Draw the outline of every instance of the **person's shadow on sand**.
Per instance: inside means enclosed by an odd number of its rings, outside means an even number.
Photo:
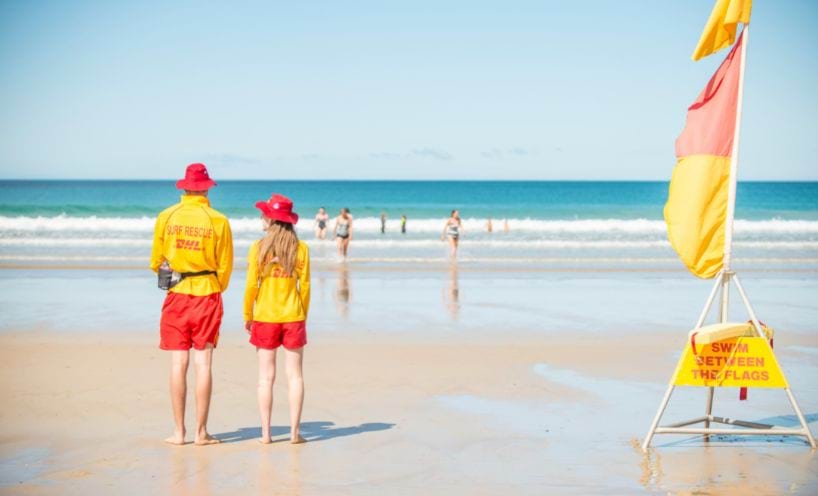
[[[325,421],[301,422],[301,435],[309,442],[314,442],[328,440],[334,438],[387,430],[395,426],[395,424],[387,423],[364,423],[357,426],[341,427],[335,427],[334,422]],[[253,439],[259,439],[261,435],[261,427],[244,427],[235,431],[217,434],[213,435],[223,443],[230,443]],[[273,437],[289,435],[290,430],[288,426],[271,426],[271,436]]]

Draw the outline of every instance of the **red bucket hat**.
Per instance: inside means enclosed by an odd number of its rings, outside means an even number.
[[[292,210],[293,206],[293,202],[285,196],[278,194],[273,194],[267,202],[259,201],[254,205],[262,212],[265,217],[275,220],[291,224],[297,224],[299,216]]]
[[[204,164],[198,163],[194,163],[187,166],[184,179],[177,181],[176,185],[177,189],[180,189],[192,191],[204,191],[218,184],[210,178],[207,170]]]

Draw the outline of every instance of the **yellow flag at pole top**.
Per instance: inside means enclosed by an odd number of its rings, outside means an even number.
[[[736,38],[737,23],[749,24],[752,7],[752,0],[717,0],[692,56],[693,60],[699,60],[733,44]]]

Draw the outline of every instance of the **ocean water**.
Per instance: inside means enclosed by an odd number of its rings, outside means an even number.
[[[242,256],[249,244],[260,236],[260,219],[253,203],[277,192],[291,197],[302,220],[297,224],[299,235],[311,244],[314,259],[332,264],[337,259],[333,243],[313,240],[313,218],[319,206],[325,206],[333,217],[341,207],[351,208],[356,232],[350,250],[350,261],[363,264],[420,264],[447,259],[447,247],[439,238],[450,209],[458,208],[465,223],[459,259],[464,263],[531,264],[548,267],[641,268],[682,268],[667,240],[662,211],[667,192],[667,182],[355,181],[222,181],[210,194],[212,205],[230,217],[238,256]],[[173,181],[0,181],[0,263],[7,265],[109,265],[144,266],[148,259],[155,214],[179,199]],[[751,182],[738,184],[734,254],[736,267],[764,269],[818,269],[818,182]],[[408,217],[407,234],[400,233],[399,220],[402,213]],[[386,233],[381,234],[379,216],[382,211],[388,216]],[[487,232],[487,219],[492,218],[494,233]]]

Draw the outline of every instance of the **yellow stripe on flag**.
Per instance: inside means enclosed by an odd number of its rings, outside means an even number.
[[[712,278],[721,270],[723,263],[724,240],[730,166],[730,158],[711,155],[693,155],[679,158],[673,172],[669,190],[668,200],[665,206],[664,215],[667,226],[669,240],[683,262],[693,274],[701,278]]]
[[[731,46],[735,41],[738,22],[749,24],[752,7],[752,0],[717,0],[692,56],[693,60],[699,60],[724,48]]]

